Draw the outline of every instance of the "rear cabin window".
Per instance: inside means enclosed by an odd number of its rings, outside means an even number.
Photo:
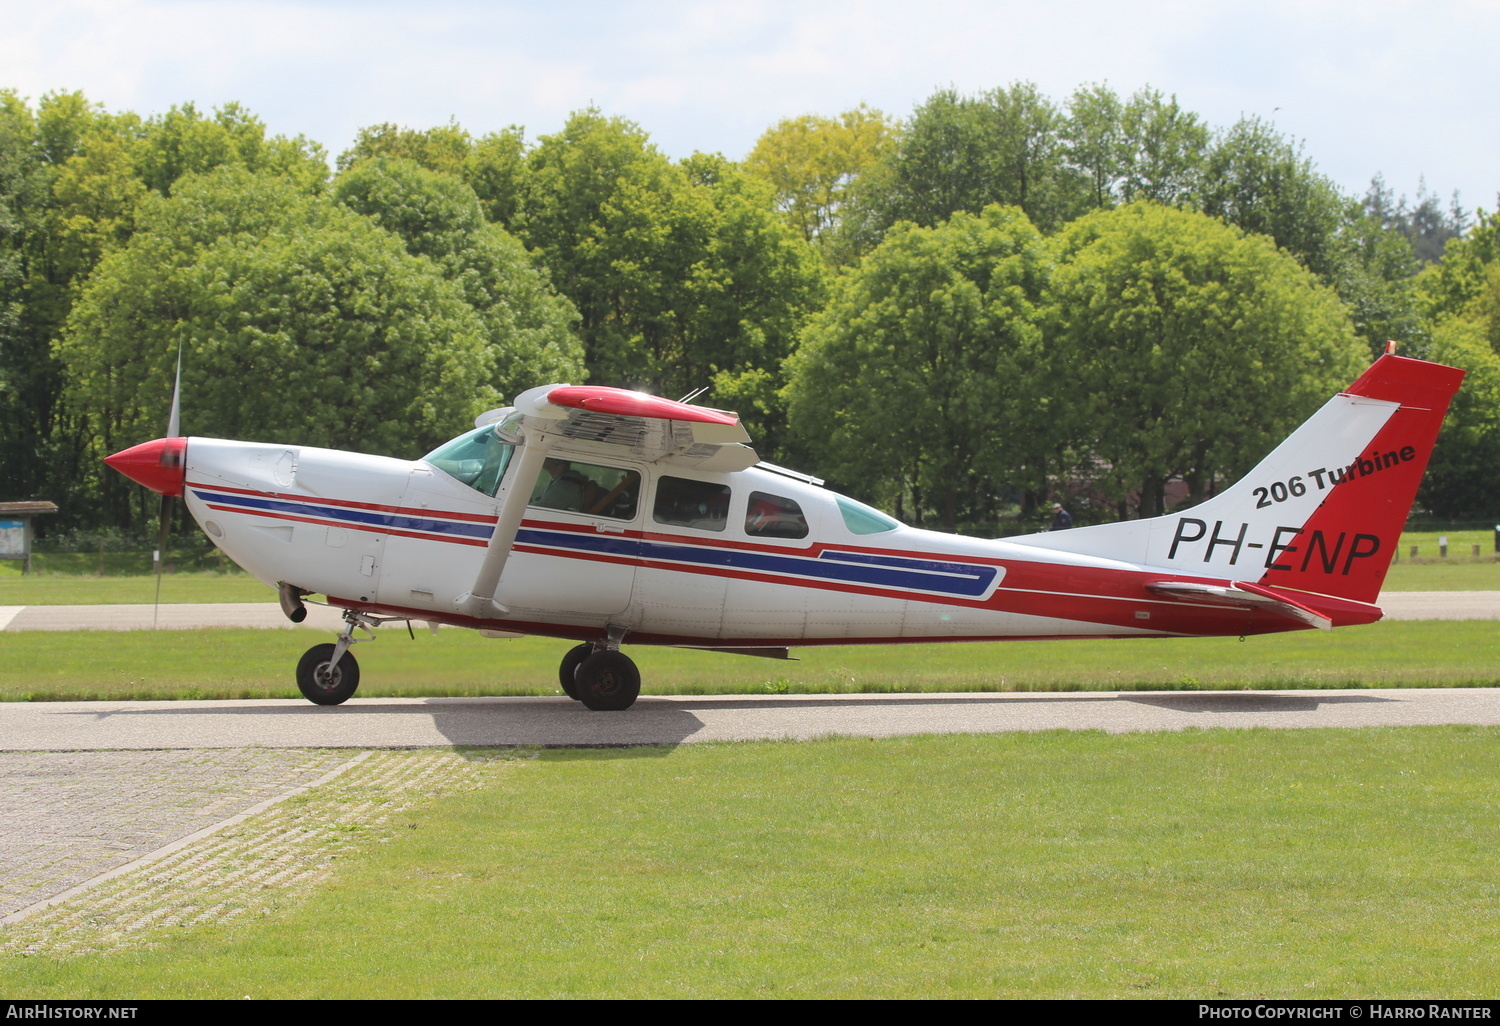
[[[652,519],[660,524],[711,531],[723,531],[727,523],[730,491],[728,486],[715,483],[665,476],[659,479]]]
[[[745,531],[748,536],[793,539],[799,539],[808,536],[809,529],[799,504],[794,500],[754,490],[749,497],[746,512]]]
[[[533,487],[528,505],[548,509],[619,519],[631,519],[635,516],[641,485],[641,475],[636,471],[548,457]]]
[[[901,526],[899,522],[879,511],[843,496],[836,496],[837,504],[848,531],[856,535],[865,535],[883,533]]]

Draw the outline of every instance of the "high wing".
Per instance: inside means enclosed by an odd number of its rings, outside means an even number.
[[[503,616],[509,611],[493,599],[526,509],[526,495],[513,495],[517,488],[528,491],[542,469],[545,456],[556,448],[570,456],[626,455],[643,462],[674,465],[705,471],[730,472],[748,469],[759,461],[736,414],[618,388],[556,384],[530,389],[516,397],[515,406],[492,411],[476,418],[476,426],[494,423],[499,436],[518,446],[517,465],[508,473],[499,493],[500,513],[471,591],[454,602],[459,611],[475,617]]]
[[[499,422],[501,436],[519,444],[563,448],[576,455],[625,455],[642,462],[670,464],[710,472],[731,472],[746,469],[759,462],[737,414],[622,389],[600,386],[547,385],[525,391],[516,397],[514,406],[483,415],[476,424]]]

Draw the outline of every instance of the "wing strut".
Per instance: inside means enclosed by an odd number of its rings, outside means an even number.
[[[493,599],[526,510],[530,489],[539,477],[552,438],[544,432],[529,432],[525,443],[519,447],[518,458],[513,461],[499,494],[500,514],[471,591],[455,599],[455,608],[462,614],[478,618],[494,618],[509,613],[509,609]]]

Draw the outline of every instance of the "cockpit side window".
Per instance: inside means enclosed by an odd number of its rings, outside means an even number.
[[[748,536],[798,539],[806,537],[809,532],[808,524],[798,503],[794,500],[760,491],[752,491],[749,497],[746,510],[745,531]]]
[[[476,429],[446,443],[424,457],[426,462],[466,485],[489,496],[495,496],[515,447],[497,437],[493,424]]]
[[[543,508],[618,519],[634,519],[641,486],[641,475],[636,471],[547,456],[532,490],[528,505]]]
[[[703,530],[722,532],[726,527],[731,490],[723,484],[667,476],[659,478],[652,519],[657,523]]]

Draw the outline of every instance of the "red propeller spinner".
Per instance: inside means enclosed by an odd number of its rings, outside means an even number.
[[[167,496],[181,497],[185,481],[185,454],[188,440],[184,437],[171,437],[145,442],[106,457],[105,463],[132,480],[154,491]]]

